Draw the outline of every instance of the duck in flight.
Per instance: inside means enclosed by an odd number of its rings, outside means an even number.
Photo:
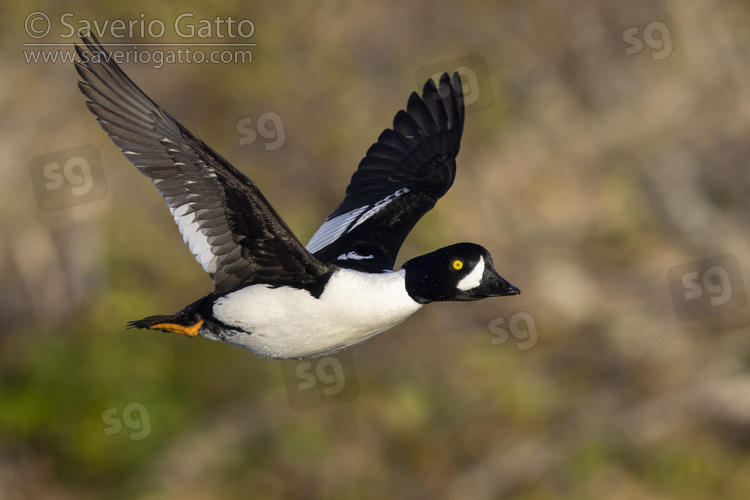
[[[305,247],[260,192],[256,184],[151,100],[117,65],[94,36],[82,36],[83,46],[76,45],[79,88],[87,99],[87,106],[106,133],[143,175],[148,176],[165,201],[192,253],[214,282],[214,291],[172,315],[156,315],[128,323],[131,327],[165,331],[222,341],[251,351],[260,356],[278,359],[298,359],[332,354],[358,344],[402,322],[427,303],[441,301],[467,301],[521,293],[496,272],[489,251],[474,243],[457,243],[409,260],[394,272],[395,258],[406,236],[422,216],[448,191],[454,180],[464,120],[462,89],[459,74],[443,74],[437,83],[427,80],[421,96],[412,92],[405,109],[396,114],[392,128],[386,129],[369,149],[351,179],[342,203],[330,214]]]

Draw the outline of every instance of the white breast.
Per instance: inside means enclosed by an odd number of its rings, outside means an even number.
[[[404,285],[404,271],[376,274],[340,269],[334,273],[319,299],[314,298],[309,292],[289,287],[272,288],[266,285],[253,285],[229,294],[217,300],[213,309],[215,317],[226,324],[251,333],[234,335],[226,341],[264,356],[283,359],[330,354],[357,344],[400,323],[422,306],[409,297]]]

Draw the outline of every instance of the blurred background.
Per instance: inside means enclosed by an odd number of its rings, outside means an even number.
[[[746,283],[750,276],[750,3],[739,0],[599,2],[545,1],[385,2],[359,7],[343,2],[264,4],[234,1],[217,6],[183,1],[179,7],[138,0],[96,4],[80,2],[7,3],[0,30],[0,147],[3,152],[0,206],[0,499],[132,498],[163,499],[249,498],[650,499],[750,499],[750,308],[746,306]],[[406,240],[398,262],[460,240],[488,247],[501,274],[523,291],[523,295],[475,302],[431,304],[394,329],[338,356],[299,362],[270,361],[225,344],[159,332],[125,330],[127,320],[176,311],[211,290],[211,281],[191,256],[158,192],[124,158],[86,109],[70,60],[75,28],[100,29],[99,39],[136,59],[121,66],[148,95],[254,180],[303,242],[337,205],[360,158],[429,75],[460,68],[470,97],[456,183]],[[219,61],[187,60],[186,47],[207,57],[219,42]]]

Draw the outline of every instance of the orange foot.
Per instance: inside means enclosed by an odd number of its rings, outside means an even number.
[[[149,329],[160,330],[176,333],[187,336],[192,337],[197,335],[204,321],[202,319],[196,323],[189,326],[185,326],[177,324],[171,323],[161,323],[148,327]]]

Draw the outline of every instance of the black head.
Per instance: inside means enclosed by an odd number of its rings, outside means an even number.
[[[520,290],[501,277],[494,268],[492,259],[488,251],[480,245],[469,243],[458,243],[407,261],[403,266],[406,272],[406,290],[414,300],[422,304],[435,301],[464,301],[477,300],[488,297],[520,294]]]

